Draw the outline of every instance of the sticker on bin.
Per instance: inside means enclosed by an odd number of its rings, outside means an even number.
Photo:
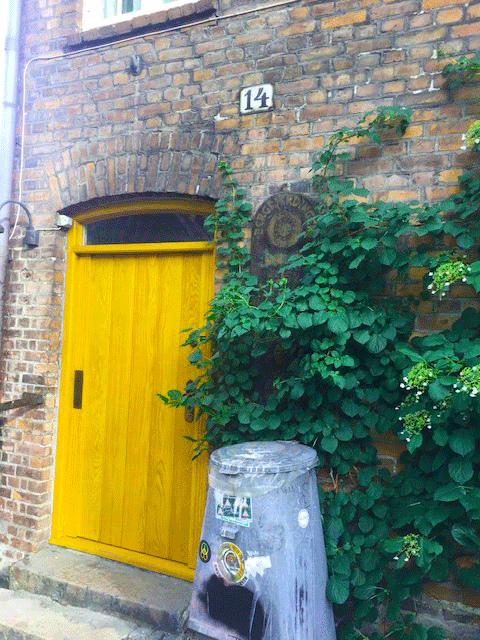
[[[233,496],[222,494],[215,492],[216,510],[216,518],[222,520],[239,525],[248,527],[252,521],[252,505],[250,497],[237,496]]]
[[[234,584],[242,587],[249,579],[245,572],[245,565],[244,556],[239,547],[232,543],[225,543],[220,546],[214,568],[217,575],[225,580],[229,584]]]

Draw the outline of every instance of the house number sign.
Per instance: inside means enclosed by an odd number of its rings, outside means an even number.
[[[270,84],[264,84],[247,87],[241,90],[240,95],[240,114],[246,114],[264,111],[267,111],[273,108],[273,86]]]

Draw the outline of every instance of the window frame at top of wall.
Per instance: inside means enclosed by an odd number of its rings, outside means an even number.
[[[146,8],[106,18],[87,17],[89,11],[91,11],[91,7],[100,5],[102,0],[83,0],[82,21],[82,31],[89,31],[95,29],[99,29],[120,23],[133,20],[142,16],[146,16],[173,8],[192,3],[192,0],[170,0],[159,5],[157,0],[156,6],[153,6],[153,0],[146,0],[147,4]]]

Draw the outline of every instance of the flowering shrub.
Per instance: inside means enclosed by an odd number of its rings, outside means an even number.
[[[332,491],[319,490],[323,506],[325,542],[330,574],[326,593],[335,606],[338,640],[439,640],[445,636],[438,628],[425,629],[401,611],[407,599],[419,593],[423,580],[446,581],[451,572],[480,591],[480,564],[474,564],[471,573],[456,571],[455,556],[480,551],[480,430],[479,378],[476,367],[480,364],[480,315],[471,308],[446,332],[410,340],[416,318],[409,299],[388,299],[384,294],[386,282],[393,272],[401,276],[413,266],[433,266],[430,276],[436,292],[464,279],[480,291],[480,265],[436,257],[435,250],[447,238],[463,250],[471,248],[480,234],[478,215],[480,180],[465,177],[461,192],[436,205],[382,202],[332,170],[351,156],[339,151],[339,145],[352,139],[379,142],[382,128],[403,133],[410,114],[391,109],[336,133],[313,164],[316,211],[305,232],[302,246],[292,254],[276,281],[263,284],[250,274],[242,229],[248,225],[250,208],[229,167],[221,165],[227,193],[217,204],[217,215],[209,222],[216,227],[221,267],[226,274],[224,285],[212,302],[204,327],[189,332],[185,343],[191,348],[190,361],[198,366],[198,377],[183,390],[169,390],[162,400],[174,407],[196,406],[197,417],[206,418],[205,440],[197,443],[199,453],[205,448],[251,440],[295,439],[315,447],[321,464],[332,480]],[[393,432],[407,443],[399,475],[379,467],[371,433]],[[414,237],[432,240],[427,247],[411,241]],[[378,625],[367,637],[364,624]]]

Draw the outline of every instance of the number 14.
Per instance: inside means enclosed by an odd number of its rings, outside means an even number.
[[[248,113],[258,111],[265,111],[271,109],[273,106],[273,89],[272,85],[267,84],[263,85],[252,86],[241,90],[240,95],[240,113]]]

